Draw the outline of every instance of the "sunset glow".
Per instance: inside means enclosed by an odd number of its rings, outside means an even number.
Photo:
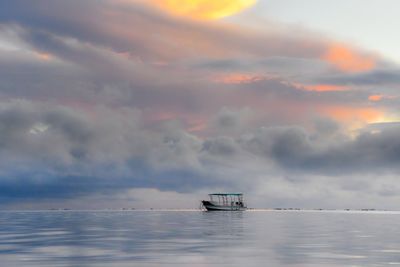
[[[383,95],[370,95],[368,99],[371,101],[376,102],[381,101],[383,99]]]
[[[195,19],[207,20],[211,20],[218,19],[230,16],[240,12],[247,8],[253,6],[256,2],[256,0],[217,0],[219,1],[211,0],[189,0],[185,1],[177,0],[150,0],[150,3],[171,14],[181,16],[189,17]]]
[[[235,73],[231,73],[233,74],[226,74],[218,75],[214,76],[212,80],[217,83],[230,84],[241,84],[252,83],[260,81],[266,79],[265,77],[257,75],[245,74]]]
[[[338,106],[330,106],[332,107],[327,106],[322,108],[322,112],[331,117],[335,119],[344,123],[373,123],[382,119],[385,115],[383,111],[378,109],[365,107]]]
[[[52,59],[52,55],[48,53],[34,52],[35,56],[39,59],[44,61],[48,61]]]
[[[349,89],[345,86],[343,86],[324,84],[318,84],[316,85],[306,85],[302,87],[306,89],[306,90],[313,91],[321,92],[338,91],[344,91]]]
[[[345,46],[340,44],[335,44],[330,46],[327,52],[323,55],[323,59],[330,63],[340,70],[347,72],[362,72],[371,70],[375,67],[376,63],[373,57],[360,54]]]

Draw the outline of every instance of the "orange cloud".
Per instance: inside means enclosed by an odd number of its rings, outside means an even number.
[[[34,52],[35,56],[39,59],[44,61],[48,61],[52,59],[53,58],[52,55],[48,54],[49,53],[39,52]]]
[[[306,85],[298,83],[292,82],[282,81],[281,83],[285,85],[292,86],[296,88],[297,89],[311,91],[321,92],[338,91],[344,91],[348,90],[348,87],[344,86],[333,85],[329,84],[322,84],[310,85]]]
[[[235,73],[231,74],[227,74],[214,76],[213,79],[214,82],[228,84],[239,84],[252,83],[266,79],[265,78],[265,77],[257,75],[243,74],[238,73]]]
[[[377,102],[384,100],[387,100],[399,98],[396,96],[385,95],[379,94],[375,94],[377,95],[370,95],[368,98],[370,101]]]
[[[377,121],[384,117],[384,111],[373,108],[363,107],[336,106],[328,106],[326,107],[322,107],[321,110],[323,113],[339,121],[347,123],[355,122],[355,121],[367,123],[372,123]]]
[[[371,101],[376,102],[381,101],[383,99],[383,95],[372,95],[367,98]]]
[[[350,48],[340,44],[335,44],[330,46],[326,52],[322,57],[322,59],[330,63],[340,70],[347,72],[359,72],[368,71],[374,68],[376,64],[375,59],[371,56],[367,56],[356,52]]]
[[[325,84],[319,84],[317,85],[306,85],[302,87],[306,89],[306,90],[313,91],[321,92],[338,91],[345,91],[349,89],[345,86],[341,86]]]
[[[225,17],[233,15],[243,10],[252,6],[256,3],[256,0],[149,0],[149,3],[157,7],[166,11],[171,14],[175,15],[188,17],[196,19],[207,20],[219,19]]]

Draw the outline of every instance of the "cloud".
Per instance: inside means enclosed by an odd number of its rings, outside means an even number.
[[[340,85],[375,86],[378,85],[386,85],[392,87],[398,84],[400,76],[397,67],[393,67],[389,68],[378,68],[374,70],[363,73],[336,74],[331,74],[323,76],[317,78],[318,81],[325,83]]]
[[[250,74],[231,73],[233,74],[221,75],[217,75],[212,79],[216,82],[219,83],[232,84],[251,83],[259,81],[265,79],[263,76],[259,76]]]
[[[150,0],[149,3],[174,15],[184,16],[196,19],[202,19],[206,20],[213,19],[218,19],[229,16],[233,15],[243,10],[252,6],[256,3],[256,0],[224,0],[220,1],[200,0],[190,0],[185,2],[174,0]]]
[[[298,30],[298,34],[291,33],[293,29],[284,29],[283,32],[275,31],[261,32],[240,27],[214,23],[210,24],[181,20],[166,16],[138,2],[121,3],[110,1],[104,1],[95,5],[89,1],[80,2],[72,1],[67,2],[42,0],[38,1],[35,6],[29,7],[29,12],[23,3],[18,0],[11,4],[4,1],[0,2],[3,12],[0,13],[0,22],[11,24],[17,24],[29,31],[38,31],[49,34],[53,37],[71,38],[71,41],[87,43],[127,54],[130,58],[146,62],[167,62],[180,59],[200,58],[196,55],[201,55],[200,59],[227,59],[239,56],[245,58],[257,56],[281,56],[309,58],[317,58],[325,49],[325,40],[314,38],[311,34]],[[140,31],[131,31],[127,25],[140,25]],[[86,17],[87,12],[95,12],[98,17]],[[40,47],[40,38],[31,39],[27,41],[36,41],[35,45]],[[52,9],[52,15],[47,12],[48,8]],[[145,34],[149,32],[157,33],[152,35]],[[41,49],[46,50],[46,46],[42,45]]]
[[[288,203],[284,198],[317,202],[323,191],[332,196],[349,196],[352,190],[387,198],[391,193],[386,184],[395,184],[394,176],[398,171],[397,127],[373,129],[367,128],[354,133],[355,127],[384,120],[397,104],[396,99],[383,98],[374,102],[367,99],[373,95],[392,96],[398,88],[398,67],[389,64],[380,57],[345,44],[340,46],[326,38],[294,26],[272,24],[261,30],[220,21],[192,20],[169,15],[141,1],[79,1],[39,0],[33,5],[26,5],[25,1],[0,1],[0,194],[4,203],[54,199],[60,202],[73,199],[98,199],[103,194],[124,198],[125,194],[140,194],[139,202],[145,203],[146,192],[176,192],[170,196],[179,199],[174,195],[221,190],[254,192],[274,203]]]
[[[346,122],[349,123],[353,122],[370,123],[377,121],[385,116],[383,111],[377,108],[371,107],[362,107],[346,106],[342,106],[338,105],[338,106],[333,105],[331,106],[326,106],[321,108],[322,113],[344,123]]]
[[[205,166],[201,155],[203,150],[203,141],[187,132],[172,121],[155,130],[147,129],[140,120],[141,116],[139,111],[127,108],[115,109],[96,107],[90,114],[63,106],[23,101],[1,102],[0,117],[0,132],[1,140],[0,147],[2,196],[5,202],[22,198],[69,198],[102,191],[119,191],[131,188],[157,188],[161,190],[192,191],[196,188],[220,184],[218,177],[213,177]]]
[[[381,95],[371,95],[367,98],[371,101],[377,102],[382,100],[383,98],[383,96]]]
[[[314,130],[296,126],[280,126],[262,127],[243,125],[254,114],[245,110],[222,109],[215,117],[215,126],[220,130],[210,137],[200,138],[185,131],[179,123],[173,120],[154,128],[145,125],[141,110],[126,108],[108,108],[100,105],[89,111],[73,109],[66,106],[18,100],[0,103],[0,125],[1,193],[3,205],[26,207],[24,200],[29,199],[41,207],[50,207],[45,200],[56,199],[55,206],[78,207],[78,200],[103,199],[100,194],[108,194],[113,207],[120,207],[124,203],[123,196],[132,190],[154,190],[179,192],[175,198],[182,199],[187,192],[197,194],[217,188],[252,192],[261,199],[268,198],[269,204],[254,198],[252,204],[261,207],[294,205],[292,201],[308,206],[321,196],[313,188],[329,192],[331,200],[324,202],[325,207],[338,207],[334,199],[345,193],[350,198],[349,192],[368,195],[375,195],[384,203],[384,199],[392,199],[393,194],[388,196],[387,184],[394,183],[393,177],[398,171],[399,161],[398,126],[367,130],[354,137],[347,135],[336,122],[326,118],[316,118]],[[130,199],[131,206],[140,206],[149,201],[144,196],[135,194],[139,199]]]
[[[331,85],[327,84],[319,84],[315,85],[305,85],[300,87],[307,89],[306,90],[316,91],[319,92],[336,91],[343,91],[349,89],[344,86]]]
[[[368,97],[368,101],[369,100],[373,102],[390,101],[394,101],[399,98],[397,96],[389,95],[377,94],[373,94]]]
[[[238,128],[244,129],[243,124],[247,124],[245,123],[250,120],[252,116],[254,116],[252,110],[248,108],[244,108],[239,110],[234,110],[224,107],[219,111],[217,115],[214,119],[213,121],[214,125],[216,128],[226,130],[232,133],[233,130]]]
[[[334,44],[329,47],[327,52],[323,55],[323,59],[334,65],[337,68],[345,72],[364,72],[372,70],[376,65],[376,60],[371,56],[367,55],[363,55],[355,51],[350,48],[340,44]]]

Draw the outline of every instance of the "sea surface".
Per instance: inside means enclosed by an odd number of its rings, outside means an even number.
[[[233,212],[168,211],[59,211],[10,212],[2,211],[0,215],[0,266],[8,267],[41,266],[69,266],[73,267],[124,266],[235,266],[241,267],[260,266],[322,266],[326,267],[341,266],[400,266],[400,213],[393,212],[307,211],[257,211]]]

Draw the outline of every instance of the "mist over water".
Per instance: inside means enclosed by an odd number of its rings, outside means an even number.
[[[331,266],[400,266],[400,213],[354,212],[304,212],[300,211],[220,212],[178,211],[104,211],[99,212],[95,211],[42,211],[38,212],[0,212],[0,252],[1,266],[135,266]]]

